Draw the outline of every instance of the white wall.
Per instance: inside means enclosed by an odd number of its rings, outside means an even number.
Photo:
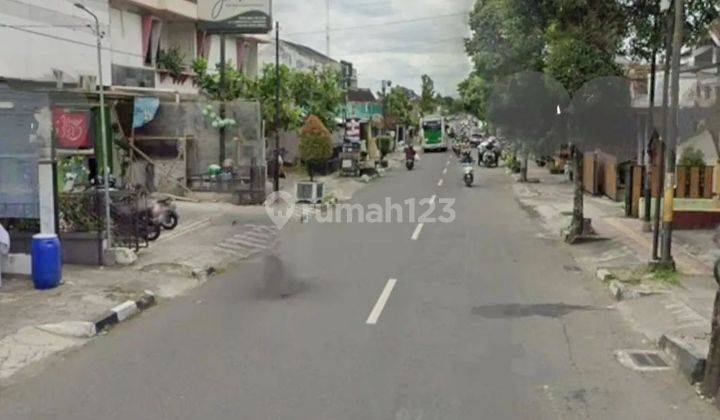
[[[280,63],[297,70],[308,71],[319,66],[327,65],[328,63],[339,71],[340,69],[340,63],[335,61],[321,60],[313,55],[306,54],[290,45],[281,41],[280,48]],[[259,45],[258,50],[258,66],[261,71],[264,66],[268,64],[274,64],[276,59],[276,50],[274,41],[269,43]]]
[[[0,27],[0,37],[2,44],[0,51],[0,77],[15,78],[38,81],[54,81],[52,69],[62,70],[65,74],[64,79],[68,82],[77,81],[79,75],[97,75],[97,58],[95,46],[95,36],[85,25],[91,23],[92,18],[69,2],[56,0],[0,0],[0,22],[16,27]],[[97,14],[103,30],[108,31],[108,0],[80,0],[92,11]],[[104,45],[107,49],[103,50],[103,67],[106,85],[110,79],[110,41],[105,38]],[[69,28],[64,25],[78,25]]]
[[[196,27],[194,22],[169,22],[165,21],[163,25],[160,45],[162,49],[167,49],[173,47],[178,47],[185,56],[185,64],[189,66],[196,55]]]
[[[110,30],[112,50],[112,63],[120,65],[134,67],[143,67],[142,46],[142,19],[140,15],[129,11],[112,8],[110,19]]]
[[[220,63],[220,35],[212,35],[210,43],[211,44],[210,53],[208,56],[208,69],[214,72],[216,68],[216,65]],[[226,62],[232,61],[236,65],[236,39],[226,36],[225,42],[226,50]]]

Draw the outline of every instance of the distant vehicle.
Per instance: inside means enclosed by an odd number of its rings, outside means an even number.
[[[421,119],[421,136],[423,143],[423,151],[437,150],[446,151],[448,147],[448,138],[445,132],[445,123],[443,117],[439,116],[429,116]]]
[[[477,133],[473,133],[470,137],[470,142],[473,147],[477,147],[485,141],[485,139],[481,134]]]

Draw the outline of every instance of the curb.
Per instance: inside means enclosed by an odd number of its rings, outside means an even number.
[[[671,357],[677,368],[692,385],[703,380],[705,366],[705,358],[692,349],[692,347],[679,338],[663,334],[659,340],[659,346]]]
[[[94,325],[96,335],[102,331],[109,328],[114,325],[126,320],[139,313],[155,305],[156,301],[154,294],[147,292],[137,300],[129,300],[112,308],[90,322]]]

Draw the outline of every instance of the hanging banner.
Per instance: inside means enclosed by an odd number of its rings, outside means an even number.
[[[272,29],[271,6],[271,0],[197,0],[198,18],[201,22],[201,28],[209,32],[231,34],[266,34]]]
[[[159,107],[159,99],[152,97],[140,97],[134,99],[133,128],[138,128],[142,127],[154,119]]]
[[[90,126],[90,113],[87,111],[76,111],[58,107],[54,107],[52,112],[53,116],[53,127],[55,135],[56,144],[58,148],[67,149],[82,149],[91,147],[90,134],[89,136]]]

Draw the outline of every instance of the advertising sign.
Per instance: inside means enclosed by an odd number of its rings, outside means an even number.
[[[348,119],[346,122],[346,132],[345,136],[346,140],[350,141],[359,142],[361,139],[361,133],[360,124],[359,120],[355,119]]]
[[[272,30],[271,11],[271,0],[197,0],[198,17],[204,30],[214,33],[239,34],[264,34]]]
[[[53,110],[53,125],[57,147],[65,149],[80,149],[91,147],[90,138],[90,116],[88,111],[71,111],[61,108],[55,107]]]

